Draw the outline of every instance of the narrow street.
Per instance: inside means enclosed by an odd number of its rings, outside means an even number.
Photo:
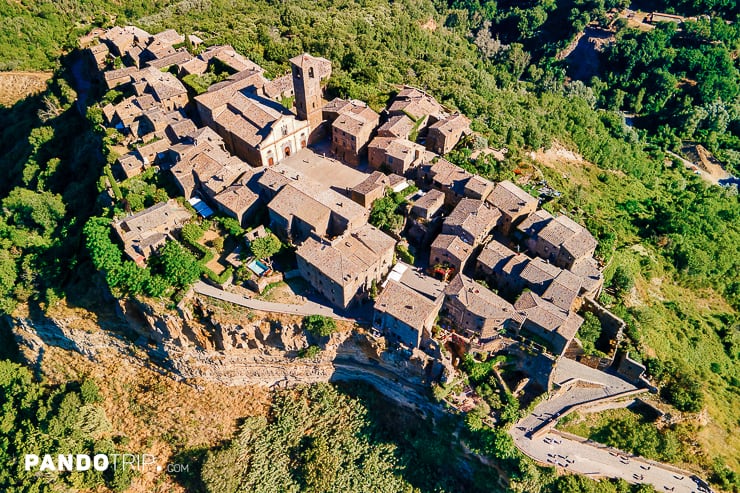
[[[226,291],[215,287],[201,281],[197,281],[193,288],[196,293],[256,310],[267,312],[291,314],[304,316],[317,314],[333,318],[339,320],[352,320],[343,316],[329,306],[320,304],[312,301],[308,301],[304,304],[291,304],[271,302],[255,299]]]

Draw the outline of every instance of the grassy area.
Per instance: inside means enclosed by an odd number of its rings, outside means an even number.
[[[626,347],[638,358],[657,358],[663,361],[673,361],[693,379],[701,382],[705,396],[704,411],[698,415],[686,416],[686,422],[702,448],[691,460],[708,468],[714,457],[723,457],[731,468],[740,468],[740,437],[735,431],[740,420],[738,401],[740,372],[735,357],[732,341],[736,312],[713,289],[706,287],[689,288],[662,255],[659,246],[641,238],[633,218],[618,206],[628,198],[639,200],[650,197],[653,191],[644,184],[617,171],[604,171],[586,162],[577,163],[560,160],[542,161],[535,165],[534,172],[544,176],[550,185],[562,192],[567,199],[551,205],[552,210],[559,211],[564,208],[583,220],[594,231],[615,231],[615,241],[600,253],[608,263],[604,272],[607,287],[618,266],[624,267],[634,279],[635,285],[622,301],[614,299],[609,293],[601,299],[611,303],[611,308],[628,322]],[[657,187],[661,180],[655,177]]]
[[[575,413],[564,418],[558,426],[559,429],[632,453],[656,460],[678,463],[692,463],[698,465],[693,461],[695,457],[690,448],[691,440],[689,430],[683,426],[663,426],[659,428],[643,415],[628,409],[612,409],[601,412],[582,415]]]

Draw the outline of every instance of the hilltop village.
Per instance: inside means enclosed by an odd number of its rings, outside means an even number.
[[[599,369],[612,364],[623,323],[595,302],[604,284],[600,265],[594,257],[597,241],[588,230],[562,213],[554,215],[541,208],[541,200],[510,181],[495,183],[466,171],[443,157],[473,133],[469,118],[444,106],[422,90],[404,86],[380,114],[358,99],[324,99],[324,88],[332,73],[331,61],[305,53],[290,59],[291,73],[269,80],[262,68],[227,45],[204,47],[198,36],[183,36],[171,30],[152,35],[131,25],[104,31],[88,53],[107,89],[122,92],[122,100],[103,107],[104,124],[121,132],[128,151],[117,158],[113,172],[120,181],[136,176],[151,168],[170,175],[185,200],[172,199],[115,220],[113,226],[129,257],[143,267],[167,241],[177,241],[184,225],[214,212],[231,217],[248,230],[244,252],[254,239],[272,232],[295,249],[295,268],[326,305],[351,318],[362,319],[357,313],[372,313],[366,320],[376,334],[410,355],[419,350],[441,360],[435,378],[450,379],[456,358],[468,353],[492,355],[521,342],[554,361],[566,354]],[[577,336],[587,310],[600,318],[608,343],[605,357],[588,357]],[[396,231],[382,231],[369,222],[374,203],[390,195],[402,198],[403,225]],[[278,271],[264,259],[231,255],[254,270],[253,289],[262,290],[260,279]],[[197,94],[182,81],[192,77],[214,81]],[[643,369],[627,358],[621,365],[637,381]],[[227,290],[231,278],[215,283]]]

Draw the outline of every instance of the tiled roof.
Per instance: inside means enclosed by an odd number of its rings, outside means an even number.
[[[458,229],[467,233],[474,238],[479,238],[489,232],[495,225],[501,214],[499,210],[480,200],[463,198],[457,205],[450,215],[445,220],[443,226],[443,232],[448,233],[455,233]]]
[[[473,248],[472,246],[466,243],[456,235],[439,234],[430,247],[433,249],[438,249],[446,251],[451,256],[461,261],[465,260],[472,254]]]
[[[517,226],[517,229],[529,236],[535,236],[554,218],[549,212],[543,209],[539,209],[525,218],[523,222]]]
[[[292,74],[288,74],[283,76],[279,77],[268,82],[264,85],[263,89],[265,93],[268,97],[273,98],[277,97],[289,91],[293,91],[293,81]]]
[[[374,171],[364,180],[353,188],[352,191],[362,194],[367,194],[375,190],[379,187],[385,187],[390,186],[390,181],[388,176],[379,171]]]
[[[414,126],[414,122],[405,115],[397,115],[391,117],[389,120],[378,128],[378,135],[382,137],[392,137],[407,138]]]
[[[559,246],[568,240],[581,233],[586,230],[582,226],[564,215],[560,215],[548,223],[540,232],[538,237],[546,241],[552,245]]]
[[[561,269],[539,258],[535,258],[530,260],[524,268],[520,275],[521,278],[534,288],[537,286],[545,286],[554,280],[560,273]]]
[[[239,214],[248,209],[259,200],[259,197],[254,193],[245,185],[236,184],[226,188],[214,197],[214,201],[222,205],[222,207],[235,212]]]
[[[433,208],[432,213],[436,212],[443,204],[444,200],[444,193],[436,189],[432,189],[426,193],[420,198],[414,202],[413,207],[425,211]]]
[[[566,270],[562,270],[559,275],[555,278],[547,289],[542,295],[543,299],[552,303],[562,309],[569,310],[580,292],[581,284],[579,277]]]
[[[487,267],[493,271],[500,271],[509,260],[516,256],[516,253],[505,245],[495,240],[492,240],[486,245],[480,253],[477,259],[478,263]]]
[[[516,214],[523,208],[527,206],[536,205],[538,200],[511,182],[507,180],[498,183],[487,200],[503,212],[509,214]]]
[[[523,319],[522,315],[518,314],[512,305],[499,296],[472,279],[460,273],[458,273],[452,280],[445,290],[445,296],[454,297],[473,314],[482,318],[496,320],[502,324],[507,320],[511,319],[521,323]]]
[[[444,111],[440,104],[431,96],[413,87],[406,86],[398,94],[389,107],[390,113],[402,113],[406,114],[415,121],[427,115],[441,115]]]
[[[471,120],[461,114],[457,113],[455,114],[449,115],[430,126],[430,131],[433,130],[446,134],[453,132],[454,130],[465,129],[465,128],[469,129]]]
[[[287,185],[271,200],[268,206],[270,210],[285,218],[298,217],[307,224],[317,227],[325,226],[328,222],[331,213],[330,209],[302,191],[291,185]]]
[[[343,236],[330,243],[310,237],[298,247],[296,254],[321,271],[324,275],[343,286],[361,276],[379,260],[381,256],[394,248],[396,241],[367,223],[357,232]]]
[[[588,257],[579,260],[571,267],[570,271],[579,277],[583,288],[590,291],[600,283],[603,279],[603,274],[602,274],[597,261],[592,257]]]
[[[427,298],[413,290],[396,282],[391,280],[387,284],[385,288],[375,301],[375,310],[385,313],[420,332],[423,328],[426,321],[439,310],[439,306]]]

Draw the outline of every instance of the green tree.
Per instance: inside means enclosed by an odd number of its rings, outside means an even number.
[[[318,315],[310,315],[303,318],[303,329],[316,337],[326,337],[336,332],[337,328],[335,320],[329,317]]]
[[[177,242],[168,240],[158,253],[157,259],[155,263],[165,280],[172,286],[183,289],[187,288],[200,277],[202,270],[200,265],[194,255],[188,251]]]
[[[283,246],[281,242],[272,232],[266,235],[267,236],[256,238],[250,242],[249,247],[253,255],[258,259],[268,259],[280,251]]]
[[[634,285],[634,279],[629,271],[626,267],[620,265],[616,268],[611,281],[611,286],[615,294],[619,298],[623,298],[627,295]]]

